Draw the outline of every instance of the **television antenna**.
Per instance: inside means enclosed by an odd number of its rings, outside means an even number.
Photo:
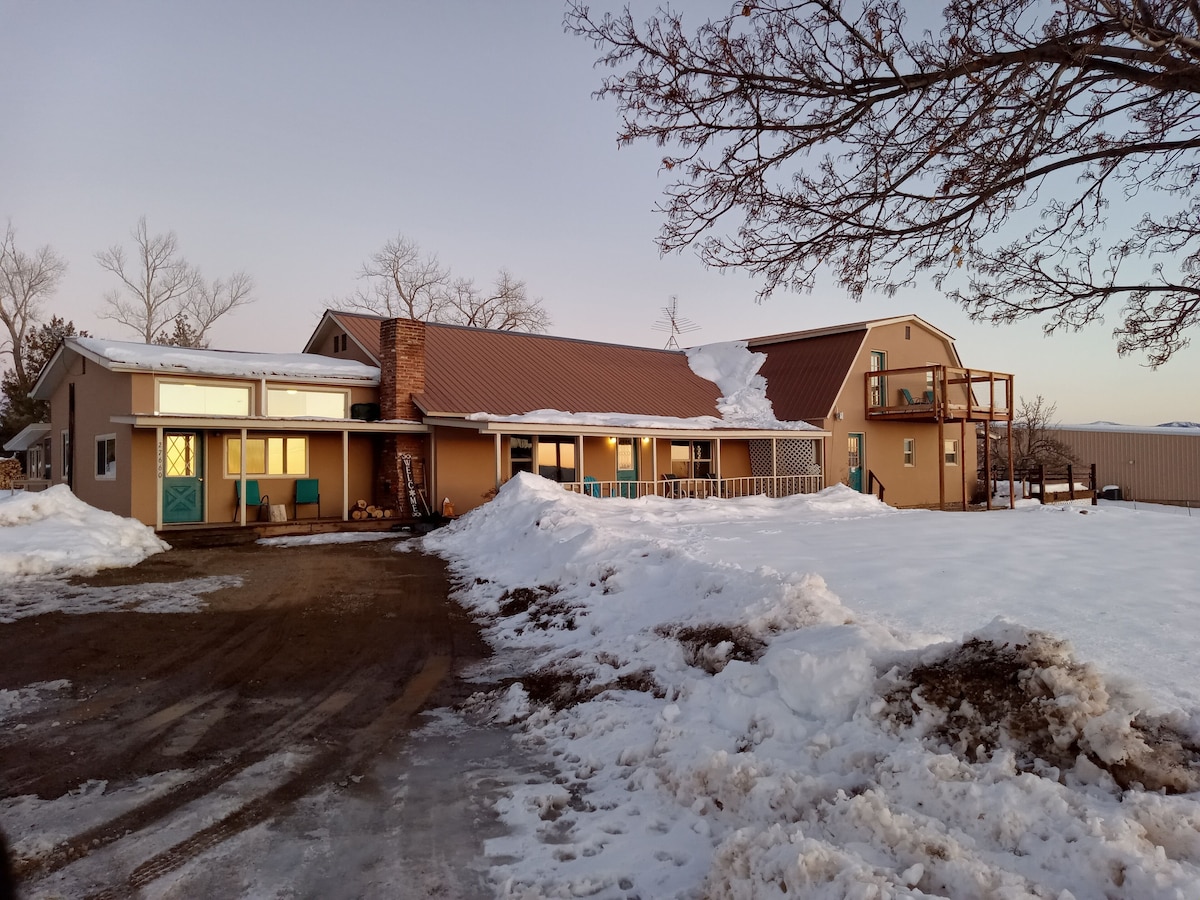
[[[664,349],[679,349],[678,336],[699,330],[700,326],[679,314],[677,296],[672,296],[668,304],[662,308],[662,317],[652,325],[653,330],[668,332],[669,337]]]

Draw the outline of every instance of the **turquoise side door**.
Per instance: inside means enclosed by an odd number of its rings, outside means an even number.
[[[616,472],[619,495],[626,498],[636,498],[638,494],[638,488],[636,483],[638,479],[638,450],[636,438],[617,438],[617,463]]]
[[[163,435],[163,493],[162,502],[164,523],[194,523],[203,521],[203,447],[202,434],[195,432],[178,432],[166,431]]]
[[[863,489],[863,472],[864,438],[863,433],[849,433],[848,438],[848,460],[849,486],[860,493]]]

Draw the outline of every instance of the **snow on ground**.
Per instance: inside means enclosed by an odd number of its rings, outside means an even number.
[[[499,808],[512,833],[488,842],[498,893],[506,897],[756,897],[1192,898],[1200,881],[1200,720],[1194,653],[1200,626],[1193,604],[1200,573],[1200,520],[1115,508],[1027,506],[984,514],[897,511],[841,486],[804,498],[735,500],[600,499],[574,494],[532,475],[510,481],[496,499],[424,540],[452,562],[463,602],[484,621],[500,667],[532,673],[475,702],[500,720],[518,723],[526,746],[556,766],[555,780],[519,786]]]
[[[55,485],[42,492],[0,492],[0,584],[25,577],[90,575],[101,569],[131,566],[154,554],[170,548],[148,526],[87,505],[78,499],[66,485]]]

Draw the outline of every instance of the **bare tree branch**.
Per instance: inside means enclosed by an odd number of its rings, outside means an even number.
[[[0,340],[0,352],[6,352],[11,356],[16,384],[27,392],[32,386],[39,372],[27,370],[25,352],[27,335],[40,319],[43,300],[53,295],[67,268],[67,264],[48,244],[29,254],[17,248],[15,230],[9,221],[0,244],[0,321],[7,331]]]
[[[198,269],[189,264],[180,254],[177,237],[173,231],[150,236],[144,215],[132,231],[134,254],[130,259],[121,245],[114,245],[107,250],[98,252],[95,257],[100,266],[118,277],[120,288],[106,293],[100,317],[112,320],[133,330],[147,343],[151,343],[181,316],[185,317],[198,346],[205,346],[205,336],[215,321],[228,312],[252,302],[253,281],[245,272],[237,272],[226,281],[219,278],[207,283]]]
[[[1187,331],[1200,323],[1200,243],[1192,197],[1200,179],[1200,3],[1185,0],[946,0],[938,33],[911,26],[902,0],[766,0],[734,6],[730,15],[687,31],[679,13],[662,9],[641,25],[626,11],[596,17],[578,0],[571,0],[565,28],[593,42],[610,74],[597,94],[616,100],[623,116],[619,143],[651,142],[668,149],[662,167],[678,178],[666,189],[659,245],[664,252],[693,247],[710,267],[747,269],[763,278],[762,298],[779,288],[810,289],[822,267],[854,295],[912,284],[923,272],[978,320],[999,322],[1044,315],[1047,333],[1100,321],[1110,301],[1124,304],[1115,334],[1119,354],[1142,353],[1156,366],[1187,344]],[[1144,191],[1147,216],[1111,216]]]
[[[417,242],[401,234],[390,240],[363,265],[358,278],[364,283],[352,296],[332,304],[337,308],[391,316],[501,330],[543,331],[550,325],[550,318],[540,298],[530,298],[524,281],[516,279],[505,270],[501,270],[490,292],[481,292],[470,278],[452,276],[450,270],[439,263],[437,255],[423,253]]]

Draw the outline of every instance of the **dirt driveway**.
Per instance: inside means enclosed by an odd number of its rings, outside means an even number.
[[[502,781],[505,736],[477,734],[471,752],[443,747],[461,742],[462,728],[447,741],[425,739],[424,754],[444,769],[414,791],[410,734],[422,709],[451,704],[471,690],[454,673],[488,654],[474,626],[448,599],[443,562],[416,552],[397,552],[390,541],[280,548],[254,546],[169,551],[128,570],[115,570],[75,583],[94,588],[168,582],[224,575],[241,577],[241,585],[206,594],[202,611],[159,615],[135,612],[49,613],[0,625],[0,689],[64,680],[68,682],[0,731],[0,780],[4,797],[58,801],[98,789],[111,804],[74,804],[67,813],[48,812],[47,840],[32,843],[0,818],[18,849],[16,866],[27,896],[376,896],[483,896],[479,875],[462,871],[478,854],[489,820],[478,795]],[[457,830],[455,809],[475,827],[442,843],[438,837]],[[363,857],[350,861],[329,848],[340,841]],[[17,819],[35,800],[25,799],[9,811]],[[394,883],[403,869],[404,888]]]

